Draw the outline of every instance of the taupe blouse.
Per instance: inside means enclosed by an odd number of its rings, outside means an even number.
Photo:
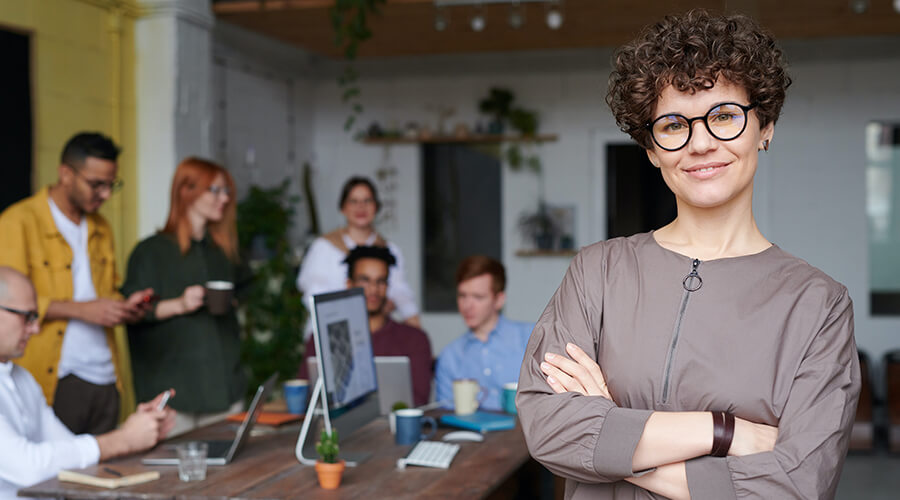
[[[780,427],[774,451],[739,457],[700,457],[685,462],[692,499],[763,498],[833,498],[843,463],[860,388],[860,373],[853,331],[852,303],[845,288],[816,268],[773,245],[759,254],[701,262],[665,249],[648,233],[601,242],[585,248],[577,255],[532,333],[521,370],[517,406],[531,454],[556,474],[567,478],[566,499],[616,499],[661,498],[622,479],[634,475],[632,457],[647,418],[654,411],[729,411],[741,418]],[[553,393],[539,367],[545,352],[563,353],[568,341],[595,355],[605,375],[614,401],[600,397]],[[697,278],[686,279],[694,270],[703,283],[697,290]]]

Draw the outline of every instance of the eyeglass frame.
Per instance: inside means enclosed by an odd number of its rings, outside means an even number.
[[[77,167],[67,164],[63,164],[72,170],[76,175],[85,180],[92,191],[97,192],[103,189],[108,189],[111,195],[121,190],[124,185],[124,181],[120,178],[116,178],[110,182],[105,181],[88,179],[85,175],[81,173]]]
[[[698,120],[702,120],[703,123],[710,135],[716,139],[725,142],[734,140],[741,136],[746,129],[749,119],[749,111],[757,107],[759,103],[752,103],[748,105],[744,105],[734,102],[724,102],[712,106],[704,115],[691,118],[685,116],[678,113],[671,113],[660,116],[653,120],[646,123],[644,127],[648,130],[652,140],[657,146],[666,151],[673,152],[683,149],[690,142],[693,132],[693,123]],[[708,118],[712,110],[726,105],[733,105],[739,107],[743,112],[744,118],[744,122],[740,131],[732,137],[725,139],[721,138],[713,132],[709,125]],[[667,117],[680,117],[687,121],[688,131],[687,137],[681,146],[672,149],[662,146],[653,133],[653,125],[660,120]]]
[[[206,190],[215,196],[218,196],[223,194],[230,197],[232,196],[232,189],[228,186],[224,186],[210,185]]]
[[[36,322],[39,318],[39,313],[35,310],[28,311],[24,311],[19,309],[11,308],[0,304],[0,309],[22,316],[24,318],[26,325]]]

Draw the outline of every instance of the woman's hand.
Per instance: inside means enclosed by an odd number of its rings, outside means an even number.
[[[547,376],[547,382],[556,393],[575,392],[585,395],[594,396],[600,396],[613,400],[606,383],[605,378],[598,364],[580,348],[574,344],[568,343],[566,347],[566,352],[572,359],[558,354],[550,353],[545,354],[545,362],[541,363],[541,369]]]
[[[769,451],[773,450],[777,439],[779,430],[778,427],[762,424],[752,422],[736,417],[734,434],[731,446],[728,452],[729,456],[742,456]]]
[[[193,285],[186,287],[180,299],[181,305],[183,310],[182,314],[187,314],[195,311],[203,305],[205,294],[205,288],[201,285]]]

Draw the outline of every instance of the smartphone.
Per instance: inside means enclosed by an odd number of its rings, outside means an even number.
[[[169,400],[171,395],[171,391],[167,390],[163,395],[163,396],[160,402],[157,407],[157,411],[161,411],[164,410]]]

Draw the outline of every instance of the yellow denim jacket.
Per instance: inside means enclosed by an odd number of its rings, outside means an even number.
[[[44,320],[50,302],[71,300],[73,296],[73,283],[71,269],[73,255],[70,247],[56,226],[51,214],[48,198],[48,187],[35,194],[9,207],[0,215],[0,238],[5,241],[0,245],[0,265],[12,267],[27,275],[35,286],[41,326],[40,332],[29,340],[24,356],[15,362],[27,369],[41,386],[48,403],[52,405],[58,378],[57,371],[67,320]],[[115,286],[118,280],[115,268],[114,246],[111,228],[100,214],[87,214],[88,249],[94,286],[98,297],[121,298]],[[121,393],[121,375],[113,328],[106,328],[106,335],[117,376],[117,384]]]

